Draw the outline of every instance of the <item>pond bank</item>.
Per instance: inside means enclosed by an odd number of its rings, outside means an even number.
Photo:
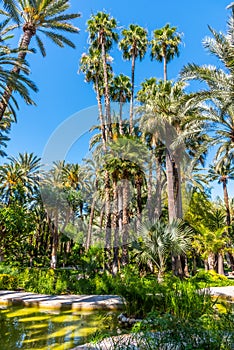
[[[121,297],[114,295],[50,295],[38,294],[30,292],[20,292],[16,291],[0,290],[0,304],[5,305],[13,305],[34,306],[45,309],[52,309],[59,310],[68,309],[80,311],[105,310],[119,310],[123,308],[123,303]]]

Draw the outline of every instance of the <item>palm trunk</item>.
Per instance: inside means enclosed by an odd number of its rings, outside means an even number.
[[[119,243],[119,227],[118,200],[118,188],[116,178],[113,182],[113,207],[114,215],[113,222],[114,238],[113,251],[113,255],[112,274],[115,276],[117,274],[118,270],[118,263]]]
[[[152,199],[152,193],[153,175],[153,164],[152,159],[150,159],[149,164],[148,184],[147,189],[148,198],[147,196],[147,202],[148,218],[150,222],[152,221],[153,217]]]
[[[173,163],[171,157],[168,150],[166,150],[166,168],[167,184],[168,204],[168,209],[169,221],[170,223],[177,217],[176,212],[176,208],[174,194],[174,184],[173,167]]]
[[[102,43],[102,56],[103,68],[104,78],[105,96],[105,102],[106,118],[108,125],[108,131],[109,131],[106,139],[107,141],[110,136],[110,139],[112,139],[112,132],[111,117],[110,98],[109,90],[108,77],[107,69],[106,56],[105,44],[103,40]]]
[[[101,128],[102,138],[104,152],[106,149],[106,128],[103,113],[101,99],[99,88],[98,79],[97,74],[95,77],[95,84],[96,96],[98,104],[98,108],[100,124]]]
[[[105,258],[105,268],[110,271],[111,255],[111,192],[110,179],[108,171],[105,171],[105,248],[104,252]]]
[[[174,198],[176,209],[176,216],[177,218],[181,218],[183,217],[182,206],[182,202],[181,183],[181,175],[180,164],[178,163],[173,163],[173,168],[174,186]]]
[[[89,223],[87,236],[85,246],[86,252],[90,248],[92,241],[92,228],[94,217],[95,212],[96,198],[96,194],[94,194],[94,196],[92,200],[91,208],[90,213]]]
[[[133,131],[133,115],[134,97],[134,93],[135,75],[135,54],[133,54],[132,59],[131,76],[131,84],[132,82],[131,91],[130,108],[129,128],[129,131],[131,135]]]
[[[222,252],[221,254],[219,251],[218,256],[218,274],[224,275],[224,264]]]
[[[155,212],[155,218],[158,219],[161,217],[162,213],[162,180],[161,161],[160,157],[156,156],[156,200],[154,214]]]
[[[122,114],[123,102],[124,101],[120,100],[119,107],[119,129],[120,135],[124,135],[123,126]]]
[[[128,209],[129,201],[129,184],[128,180],[125,179],[124,181],[123,188],[123,227],[122,234],[122,264],[123,266],[127,265],[129,261],[128,252],[128,245],[129,235],[128,231],[129,225],[129,207]]]
[[[19,62],[23,63],[27,53],[26,50],[28,50],[29,45],[32,38],[35,34],[36,30],[33,24],[28,23],[24,25],[23,29],[24,33],[22,39],[20,43],[20,47],[18,47],[22,50],[19,52],[18,57]],[[11,86],[7,84],[7,85],[3,94],[1,98],[0,105],[0,121],[2,120],[4,115],[10,99],[12,95],[13,90]],[[14,74],[19,74],[20,72],[20,66],[15,66],[12,70],[13,75]]]
[[[226,210],[226,224],[229,228],[231,224],[231,219],[229,203],[229,198],[227,188],[227,181],[225,178],[223,181],[223,189],[224,199]],[[230,229],[229,230],[230,232]]]
[[[137,192],[137,229],[141,228],[140,227],[142,218],[141,219],[142,213],[142,193],[141,195],[142,189],[142,177],[137,175],[135,183],[136,188]]]
[[[216,263],[215,254],[212,252],[210,252],[208,256],[208,262],[207,260],[208,264],[209,270],[215,270]]]
[[[164,58],[163,61],[163,67],[164,81],[167,81],[167,65],[166,52],[164,52],[163,57]]]

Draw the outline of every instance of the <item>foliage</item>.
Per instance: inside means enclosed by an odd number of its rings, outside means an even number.
[[[17,287],[17,277],[9,274],[0,274],[0,289],[9,290],[15,290]]]
[[[224,286],[233,285],[234,281],[230,280],[225,276],[218,274],[213,270],[206,271],[204,270],[200,270],[195,276],[191,277],[191,281],[197,283],[198,283],[199,287],[201,288],[215,286]]]
[[[185,320],[167,313],[161,316],[156,313],[149,314],[147,318],[139,324],[137,324],[132,332],[136,332],[145,343],[144,349],[150,350],[157,349],[176,349],[180,350],[199,349],[211,349],[217,350],[222,349],[229,350],[233,349],[234,341],[233,323],[234,317],[232,313],[229,310],[228,313],[214,317],[211,315],[202,315],[201,317],[190,320]]]

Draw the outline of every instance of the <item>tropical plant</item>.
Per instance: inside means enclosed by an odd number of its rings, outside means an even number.
[[[123,125],[122,114],[123,104],[130,101],[131,93],[131,84],[130,79],[129,77],[122,74],[113,77],[110,88],[111,100],[119,103],[119,129],[120,135],[124,135]]]
[[[105,98],[106,120],[111,133],[111,111],[110,104],[109,81],[108,76],[107,57],[107,53],[112,48],[113,42],[117,42],[118,38],[118,34],[116,32],[117,23],[115,19],[108,14],[103,12],[99,12],[95,15],[92,15],[90,19],[87,22],[87,29],[89,33],[89,37],[90,43],[92,47],[101,51],[102,62],[103,68],[104,84],[105,90]]]
[[[131,135],[133,131],[133,112],[134,96],[135,74],[135,62],[138,57],[141,61],[143,59],[146,53],[147,47],[148,45],[147,30],[138,25],[130,24],[129,29],[123,29],[122,34],[123,38],[120,40],[119,45],[120,48],[123,52],[123,58],[127,60],[132,60],[131,73],[131,91],[130,108],[129,131]]]
[[[151,45],[151,58],[163,63],[163,73],[164,81],[168,80],[167,79],[167,65],[175,56],[179,56],[179,50],[178,48],[181,42],[181,34],[178,33],[176,27],[172,27],[167,23],[165,26],[159,29],[154,30],[154,36],[150,43]]]
[[[19,46],[18,61],[23,62],[27,54],[31,40],[35,35],[36,42],[42,55],[45,56],[46,54],[45,48],[43,42],[37,32],[43,33],[47,38],[51,40],[57,45],[61,47],[67,45],[74,48],[75,46],[72,41],[60,33],[62,32],[73,33],[77,33],[79,29],[68,22],[80,16],[80,14],[68,14],[64,12],[69,9],[70,5],[68,0],[55,1],[51,0],[46,1],[42,0],[38,1],[34,0],[31,1],[25,0],[15,2],[14,0],[4,0],[3,4],[8,13],[9,17],[13,20],[17,27],[21,27],[23,31],[23,35],[20,41]],[[4,93],[0,102],[0,119],[2,118],[8,105],[9,100],[11,97],[14,87],[11,83],[11,81],[7,81]],[[12,71],[13,75],[20,74],[21,66],[15,65]]]
[[[160,283],[163,280],[166,269],[166,263],[171,254],[174,255],[185,254],[190,246],[191,235],[192,231],[190,228],[183,226],[183,222],[179,220],[175,220],[170,223],[166,224],[161,221],[157,220],[153,222],[144,223],[139,231],[139,237],[138,241],[135,245],[135,249],[138,256],[140,260],[146,264],[150,262],[157,268],[158,280]]]

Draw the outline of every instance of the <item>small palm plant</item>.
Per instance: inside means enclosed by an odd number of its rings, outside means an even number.
[[[142,225],[139,231],[140,236],[137,243],[135,245],[135,250],[138,256],[139,260],[143,263],[150,263],[157,268],[158,276],[158,282],[163,282],[164,276],[166,269],[166,263],[168,258],[172,255],[176,255],[185,254],[188,250],[190,246],[190,239],[192,231],[190,228],[184,226],[181,220],[174,220],[170,223],[165,223],[159,220],[152,222],[147,222]]]

